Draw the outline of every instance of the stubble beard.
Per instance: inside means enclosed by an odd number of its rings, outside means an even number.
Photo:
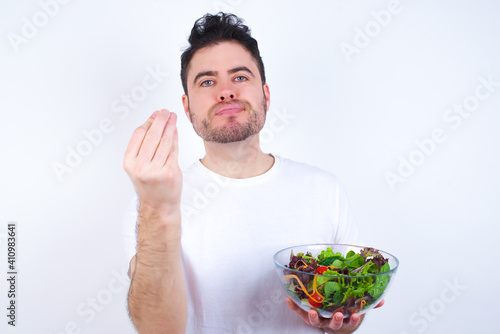
[[[263,98],[259,110],[252,109],[250,104],[246,101],[232,100],[231,103],[238,103],[244,108],[243,112],[249,113],[249,119],[242,123],[236,120],[237,115],[226,117],[228,118],[225,124],[219,127],[214,127],[210,120],[213,119],[213,111],[219,107],[223,102],[213,107],[209,113],[210,118],[206,118],[199,121],[189,108],[189,113],[195,132],[205,141],[224,144],[242,141],[253,135],[259,133],[262,129],[265,123],[267,111],[267,104],[265,98]]]

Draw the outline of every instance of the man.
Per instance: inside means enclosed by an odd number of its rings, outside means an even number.
[[[202,17],[194,25],[189,40],[190,46],[181,56],[181,78],[185,94],[181,97],[185,113],[196,132],[204,141],[206,155],[182,173],[178,165],[178,134],[176,128],[177,115],[165,109],[154,112],[148,120],[134,132],[125,154],[124,167],[135,187],[139,203],[137,216],[133,215],[126,221],[130,239],[137,221],[137,251],[130,263],[131,284],[128,299],[130,315],[139,333],[347,333],[354,332],[363,318],[356,313],[344,322],[340,312],[331,319],[320,319],[316,311],[305,312],[287,298],[274,271],[272,256],[278,250],[298,244],[329,242],[355,243],[359,241],[358,231],[353,224],[344,191],[335,176],[316,168],[262,152],[259,145],[259,133],[263,126],[270,103],[270,93],[257,43],[241,20],[233,15],[220,13]]]

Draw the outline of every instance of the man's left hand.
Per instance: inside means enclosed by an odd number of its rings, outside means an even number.
[[[327,333],[338,334],[348,334],[354,332],[358,327],[364,317],[364,313],[361,317],[358,313],[353,313],[350,318],[343,319],[343,314],[339,312],[335,313],[331,319],[321,318],[316,311],[311,309],[307,312],[303,310],[297,305],[293,301],[289,296],[286,301],[289,308],[294,311],[309,325],[320,328]],[[383,300],[375,307],[379,307],[383,305],[384,301]]]

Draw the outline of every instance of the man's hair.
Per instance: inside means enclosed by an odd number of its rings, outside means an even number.
[[[257,64],[262,81],[262,85],[266,83],[264,67],[260,54],[257,41],[251,36],[249,27],[243,24],[243,20],[234,14],[220,12],[215,15],[207,14],[197,20],[192,28],[190,36],[188,40],[190,45],[181,56],[181,79],[185,95],[187,92],[187,71],[191,60],[196,51],[205,47],[215,45],[221,42],[228,41],[234,41],[239,43],[249,51]]]

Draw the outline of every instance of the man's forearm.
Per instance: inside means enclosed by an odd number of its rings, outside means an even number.
[[[181,260],[180,219],[180,212],[162,215],[156,210],[142,207],[139,211],[138,232],[138,249],[136,257],[135,266],[132,270],[131,284],[128,296],[129,311],[133,322],[139,333],[185,333],[187,311],[186,294]]]

